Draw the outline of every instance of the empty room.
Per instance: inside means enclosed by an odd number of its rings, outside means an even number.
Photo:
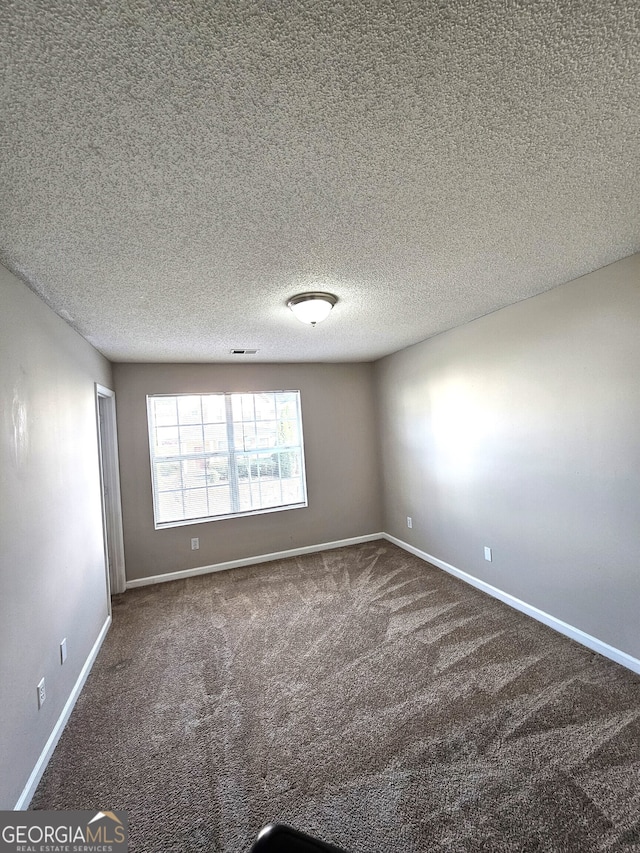
[[[358,853],[441,851],[634,851],[640,847],[640,19],[631,0],[556,2],[286,2],[16,0],[3,10],[0,187],[0,802],[3,849],[45,849],[27,829],[46,813],[87,813],[126,833],[131,851],[337,850]]]

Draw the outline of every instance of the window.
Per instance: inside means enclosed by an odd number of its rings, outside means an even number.
[[[147,396],[155,526],[159,528],[236,516],[307,506],[299,391],[274,391],[263,393]]]

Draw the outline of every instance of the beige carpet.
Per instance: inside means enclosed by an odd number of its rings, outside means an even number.
[[[386,542],[382,541],[130,591],[114,599],[113,626],[35,796],[31,807],[123,809],[129,813],[132,851],[247,851],[259,827],[273,820],[284,821],[356,853],[411,853],[417,851],[554,851],[559,853],[640,850],[640,677],[600,657]]]

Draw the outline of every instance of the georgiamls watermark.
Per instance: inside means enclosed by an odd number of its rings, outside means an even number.
[[[60,810],[56,811],[0,811],[0,853],[126,853],[128,849],[128,827],[126,813],[117,811]]]

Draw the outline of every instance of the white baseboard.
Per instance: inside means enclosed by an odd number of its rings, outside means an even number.
[[[34,793],[50,759],[84,685],[106,635],[111,623],[111,616],[108,616],[85,662],[73,688],[57,721],[17,802],[13,810],[27,810]]]
[[[387,533],[381,532],[342,540],[308,546],[206,566],[128,581],[127,589],[240,567],[382,539],[390,542],[486,593],[609,659],[635,672],[640,674],[640,660],[485,582]],[[111,624],[111,616],[108,616],[87,658],[63,709],[13,810],[23,810],[27,808],[74,707]]]
[[[194,576],[205,574],[287,558],[291,557],[333,549],[385,538],[385,534],[381,532],[337,541],[307,546],[215,564],[142,578],[127,581],[127,589],[182,579]]]
[[[640,660],[616,648],[509,594],[433,556],[428,554],[401,540],[384,532],[383,538],[469,584],[561,633],[588,648],[639,674],[640,674]]]

